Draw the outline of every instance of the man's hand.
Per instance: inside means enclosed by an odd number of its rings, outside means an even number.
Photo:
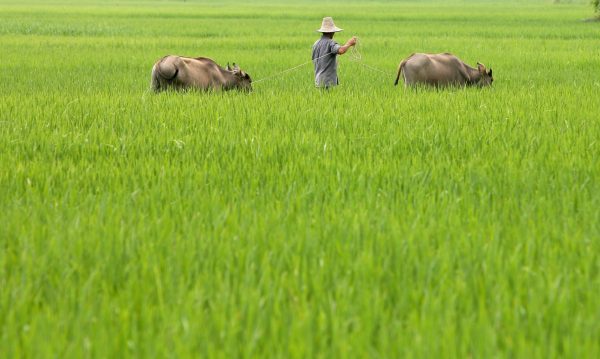
[[[354,35],[352,38],[347,41],[345,45],[339,48],[338,53],[340,55],[342,55],[347,52],[347,50],[351,47],[356,45],[357,39]]]

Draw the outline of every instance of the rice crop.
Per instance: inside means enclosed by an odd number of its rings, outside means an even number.
[[[315,358],[345,357],[430,358],[600,358],[600,68],[600,23],[580,21],[593,14],[586,2],[555,4],[549,1],[475,2],[259,1],[0,1],[0,358],[88,357]],[[209,57],[223,65],[236,62],[256,80],[276,76],[255,84],[253,92],[149,92],[152,63],[166,54]],[[494,71],[494,85],[487,89],[411,90],[393,86],[398,63],[413,52],[452,52],[471,65],[479,61]],[[331,16],[344,31],[334,38],[343,43],[352,35],[360,37],[360,62],[348,54],[339,58],[340,86],[328,92],[314,89],[311,64],[280,76],[276,74],[310,60],[310,49],[323,16]]]

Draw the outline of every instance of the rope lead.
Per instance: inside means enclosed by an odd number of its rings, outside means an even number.
[[[362,62],[362,55],[358,49],[359,45],[359,37],[356,43],[350,50],[349,56],[351,61],[363,66],[370,70],[378,72],[388,76],[388,75],[393,77],[394,74],[391,74],[387,72],[366,64]],[[295,70],[299,68],[322,58],[330,55],[335,52],[331,52],[311,60],[298,65],[293,67],[279,72],[252,82],[254,84],[262,82],[282,75]]]

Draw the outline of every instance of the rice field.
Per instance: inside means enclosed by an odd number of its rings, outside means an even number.
[[[285,1],[12,1],[0,0],[0,358],[170,357],[231,358],[600,358],[600,23],[582,22],[593,14],[587,2],[516,1],[512,2]],[[252,93],[223,92],[149,93],[152,63],[166,54],[209,57],[222,64],[237,62],[256,82]],[[452,52],[471,65],[480,62],[493,69],[495,82],[490,89],[410,90],[393,86],[398,63],[413,52]],[[339,57],[340,86],[330,92],[314,89],[311,63],[285,74],[276,74],[308,61],[323,16],[331,16],[344,31],[334,38],[341,42],[358,35],[360,60],[356,54]]]

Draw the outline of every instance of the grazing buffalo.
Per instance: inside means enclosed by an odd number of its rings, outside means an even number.
[[[454,86],[477,86],[481,87],[491,85],[493,81],[492,70],[487,71],[484,65],[478,63],[477,69],[471,67],[450,53],[436,54],[415,53],[402,61],[398,69],[397,77],[395,81],[396,86],[402,73],[405,86],[411,86],[419,84],[429,85],[437,87]]]
[[[226,69],[221,67],[212,60],[204,57],[192,58],[171,55],[164,57],[155,63],[152,70],[152,78],[151,85],[153,90],[157,92],[171,88],[174,89],[185,89],[192,88],[204,90],[228,90],[235,89],[248,91],[252,91],[250,76],[239,68],[235,63],[232,69],[228,64]]]

